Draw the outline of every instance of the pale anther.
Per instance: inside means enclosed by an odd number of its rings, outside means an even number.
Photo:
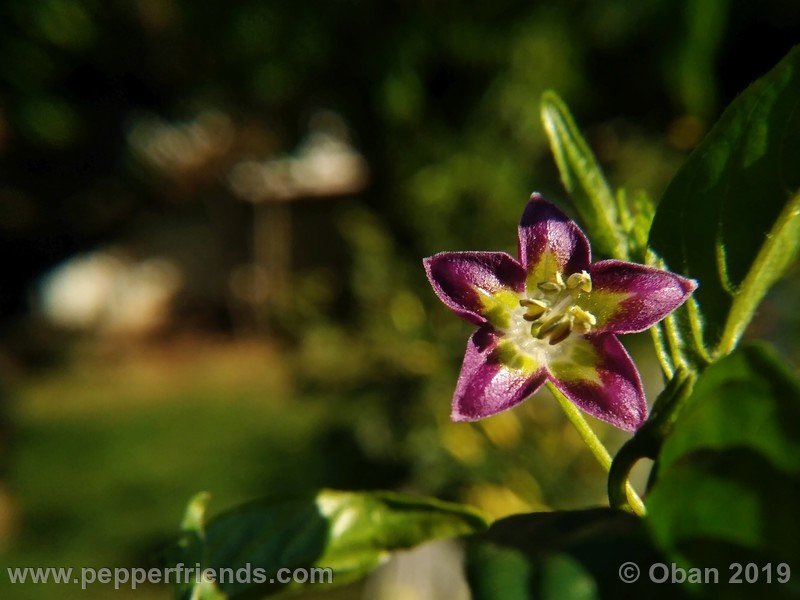
[[[520,302],[527,309],[523,315],[523,319],[527,321],[532,321],[536,320],[549,310],[549,305],[546,301],[530,299],[525,301],[525,303]]]
[[[567,280],[567,287],[571,290],[579,290],[587,293],[592,291],[592,284],[591,277],[585,269],[579,273],[574,273],[569,276]]]
[[[578,306],[574,305],[568,309],[569,314],[574,317],[576,321],[587,324],[592,326],[596,325],[597,321],[595,316],[592,313],[585,310]]]
[[[538,299],[523,298],[519,300],[519,305],[523,307],[538,306],[545,307],[545,308],[549,307],[549,303],[547,301]]]
[[[561,272],[557,271],[550,275],[549,281],[539,283],[538,287],[542,292],[551,293],[560,292],[567,288],[566,287]]]

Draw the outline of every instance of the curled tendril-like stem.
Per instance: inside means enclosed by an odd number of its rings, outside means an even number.
[[[665,440],[671,432],[675,422],[694,386],[696,375],[684,367],[679,367],[654,404],[650,417],[639,429],[633,437],[624,444],[615,457],[609,470],[608,485],[609,504],[615,508],[628,509],[629,505],[626,489],[630,472],[635,464],[642,458],[656,459]]]

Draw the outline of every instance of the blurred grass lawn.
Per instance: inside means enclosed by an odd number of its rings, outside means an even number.
[[[187,500],[200,489],[212,492],[212,512],[264,495],[300,493],[348,479],[350,466],[324,450],[326,436],[341,423],[334,402],[322,397],[294,399],[287,388],[285,366],[277,353],[262,345],[188,345],[74,362],[70,367],[21,383],[13,392],[14,445],[9,485],[18,511],[16,533],[2,560],[4,566],[62,566],[85,567],[145,566],[154,564],[156,551],[175,533]],[[0,589],[0,598],[107,598],[112,586],[98,585],[85,592],[77,586],[30,585]],[[153,586],[136,592],[136,597],[169,598],[169,588]],[[351,597],[352,591],[345,590],[334,597]],[[133,594],[114,593],[114,598]]]

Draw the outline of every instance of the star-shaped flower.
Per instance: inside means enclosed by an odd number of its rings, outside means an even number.
[[[537,391],[548,379],[581,410],[625,430],[634,430],[646,419],[647,407],[638,371],[616,335],[645,331],[681,305],[696,287],[695,282],[663,270],[618,260],[604,260],[592,264],[588,240],[578,226],[539,194],[532,195],[519,225],[518,261],[504,252],[443,252],[423,260],[430,283],[441,300],[461,317],[480,327],[470,338],[453,399],[452,418],[456,421],[479,420],[515,406]]]

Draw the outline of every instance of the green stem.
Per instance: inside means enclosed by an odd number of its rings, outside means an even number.
[[[655,324],[650,330],[656,354],[664,374],[667,380],[672,378],[674,371],[669,357],[668,357],[665,345],[663,333],[660,324]]]
[[[559,390],[551,382],[547,382],[547,387],[558,402],[569,420],[573,425],[596,459],[607,474],[611,470],[612,458],[600,439],[596,435],[577,407]],[[630,484],[626,483],[628,503],[635,514],[643,517],[646,511],[643,502]]]
[[[662,321],[663,324],[669,349],[672,357],[673,364],[677,368],[686,366],[686,362],[682,354],[682,346],[680,337],[677,328],[674,315],[670,314]]]
[[[614,508],[621,508],[631,501],[626,497],[629,484],[628,479],[629,474],[634,465],[642,458],[642,452],[633,444],[627,443],[622,446],[614,459],[609,472],[608,483],[608,495],[610,505]]]
[[[798,231],[800,227],[800,191],[786,203],[763,243],[744,280],[738,287],[740,291],[734,296],[720,341],[715,351],[715,357],[723,356],[733,351],[767,290],[791,263],[798,249]]]

